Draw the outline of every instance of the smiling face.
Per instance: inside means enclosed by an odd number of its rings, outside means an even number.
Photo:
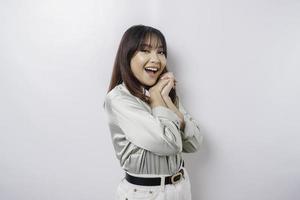
[[[135,53],[132,58],[130,62],[130,66],[133,73],[136,79],[144,86],[152,86],[156,83],[159,76],[166,66],[167,61],[164,50],[162,46],[161,42],[157,37],[153,36],[152,37],[148,36],[144,41],[141,46]]]

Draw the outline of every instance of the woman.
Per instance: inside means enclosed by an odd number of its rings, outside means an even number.
[[[116,154],[121,166],[125,172],[125,176],[120,183],[117,190],[117,199],[126,200],[140,199],[183,200],[191,200],[191,194],[189,177],[187,172],[183,165],[182,152],[195,152],[199,147],[202,142],[203,136],[201,136],[199,127],[197,123],[185,110],[180,101],[175,89],[176,81],[173,73],[168,72],[166,65],[167,57],[167,47],[165,38],[160,31],[152,27],[141,25],[136,25],[131,27],[124,33],[119,46],[115,61],[109,88],[104,104],[108,118],[109,126],[114,147]]]

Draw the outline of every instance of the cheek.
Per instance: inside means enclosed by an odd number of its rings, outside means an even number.
[[[135,57],[131,59],[130,66],[132,72],[136,78],[138,78],[142,76],[144,70],[143,63],[144,63],[142,58],[138,56],[135,56]]]
[[[164,57],[160,59],[161,65],[163,67],[165,67],[167,63],[167,59]]]
[[[135,62],[139,64],[139,65],[143,65],[149,58],[147,56],[140,54],[142,53],[137,53],[135,57],[134,58]]]
[[[136,56],[132,58],[130,64],[132,70],[135,71],[139,69],[137,68],[140,68],[142,62],[140,58],[141,57]]]

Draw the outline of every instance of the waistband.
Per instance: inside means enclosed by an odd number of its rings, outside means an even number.
[[[184,176],[184,170],[182,167],[178,172],[173,175],[164,177],[138,177],[130,175],[127,173],[125,174],[125,178],[128,182],[136,185],[147,186],[156,186],[170,184],[175,184],[181,181]]]
[[[126,173],[132,176],[139,177],[165,177],[170,176],[175,174],[139,174],[133,173],[126,171]],[[182,159],[181,164],[178,170],[177,171],[177,172],[184,168],[184,162]]]

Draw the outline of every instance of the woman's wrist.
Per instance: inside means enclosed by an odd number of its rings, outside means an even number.
[[[167,106],[164,100],[160,94],[153,94],[152,92],[150,99],[150,104],[151,108],[157,107],[158,106],[162,106],[167,107]]]

